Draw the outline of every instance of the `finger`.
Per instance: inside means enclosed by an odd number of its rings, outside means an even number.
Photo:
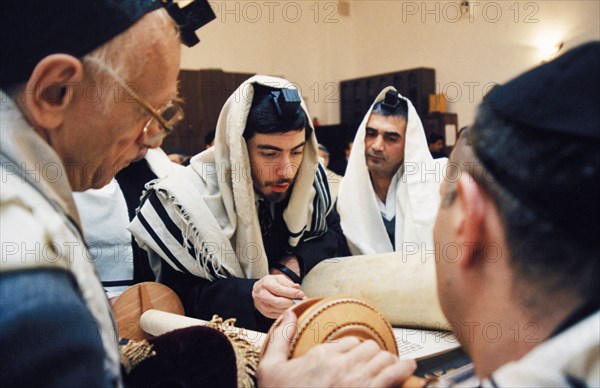
[[[289,308],[284,306],[280,308],[272,305],[265,300],[265,299],[261,297],[256,299],[255,307],[260,313],[266,317],[273,319],[277,318],[285,312]],[[293,305],[292,301],[288,299],[284,299],[290,302],[289,306]],[[274,296],[268,296],[271,298]]]
[[[388,366],[396,363],[399,361],[398,357],[387,351],[381,350],[379,352],[375,353],[375,355],[365,363],[363,369],[365,374],[373,376],[377,375],[379,372]]]
[[[269,280],[272,280],[279,284],[280,284],[286,287],[293,287],[298,284],[297,283],[293,282],[290,278],[282,273],[283,274],[279,274],[271,276]]]
[[[276,319],[280,317],[287,309],[282,311],[277,309],[269,308],[265,308],[261,310],[259,310],[261,314],[268,318],[272,319]]]
[[[266,289],[272,294],[277,296],[286,298],[291,299],[300,299],[304,298],[304,294],[301,290],[294,286],[293,287],[294,283],[286,277],[282,275],[273,275],[272,278],[274,279],[266,279],[262,285]]]
[[[272,319],[276,319],[280,317],[288,309],[278,309],[264,305],[259,309],[260,313],[266,317]]]
[[[283,274],[275,277],[275,280],[280,284],[284,285],[284,286],[293,288],[298,290],[302,290],[300,284],[294,282],[286,275]],[[304,295],[303,292],[302,295]]]
[[[273,310],[263,310],[259,312],[267,318],[272,319],[276,319],[282,315],[281,313]]]
[[[284,286],[293,288],[297,289],[301,288],[300,284],[296,283],[293,281],[286,275],[280,272],[280,274],[272,276],[272,279],[276,281],[278,283]]]
[[[306,297],[302,290],[292,287],[283,286],[274,279],[272,279],[263,283],[259,294],[261,298],[265,299],[268,303],[277,308],[287,308],[296,303],[307,298]]]
[[[407,379],[412,376],[417,366],[415,360],[402,360],[386,367],[368,384],[373,387],[390,386],[398,386]]]
[[[266,360],[270,362],[285,362],[288,358],[290,343],[296,331],[297,321],[297,317],[293,312],[289,311],[280,317],[275,323],[276,327],[270,334],[268,343],[263,346],[267,346],[266,350],[261,360],[261,362]]]
[[[274,295],[266,291],[260,295],[261,301],[263,305],[264,305],[266,309],[270,309],[274,311],[278,311],[280,315],[284,311],[290,307],[294,305],[294,301],[291,299]]]
[[[335,340],[335,342],[330,342],[323,344],[336,352],[343,353],[347,352],[361,344],[361,340],[359,338],[352,336],[344,337],[340,339]]]
[[[371,340],[366,340],[368,341],[364,341],[354,348],[347,352],[348,356],[352,362],[366,362],[374,357],[381,350],[375,341]]]
[[[286,287],[296,288],[294,289],[300,290],[301,288],[299,284],[292,281],[291,281],[289,277],[279,270],[277,269],[272,269],[270,273],[270,275],[281,275],[282,277],[277,276],[276,278],[278,283],[281,284],[283,283],[279,282],[279,279],[285,280],[285,284],[284,282],[283,285]],[[303,294],[304,296],[304,291]]]

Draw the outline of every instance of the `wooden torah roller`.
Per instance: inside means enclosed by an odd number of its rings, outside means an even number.
[[[296,334],[291,340],[289,359],[302,356],[316,345],[328,342],[332,342],[347,336],[354,336],[364,340],[374,340],[382,349],[398,355],[397,343],[392,328],[381,313],[367,303],[359,299],[346,297],[333,297],[329,298],[311,298],[289,308],[298,317]],[[262,354],[266,349],[275,327],[277,327],[281,319],[280,317],[271,328],[262,348]]]
[[[130,287],[118,297],[113,306],[113,311],[118,329],[118,334],[120,338],[125,338],[133,340],[138,340],[147,339],[151,337],[142,330],[140,326],[140,317],[146,310],[153,309],[168,312],[180,315],[184,315],[184,309],[180,300],[176,293],[166,286],[155,282],[143,282]]]

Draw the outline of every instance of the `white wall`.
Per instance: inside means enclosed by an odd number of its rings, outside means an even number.
[[[192,49],[183,48],[182,67],[186,69],[220,68],[226,71],[253,72],[283,76],[299,85],[313,116],[318,116],[322,125],[339,123],[338,82],[342,80],[417,67],[435,67],[438,90],[447,94],[449,99],[448,110],[459,114],[459,126],[470,124],[486,87],[506,81],[521,72],[539,64],[543,58],[538,48],[540,41],[564,42],[563,52],[585,41],[600,39],[600,0],[493,1],[485,0],[471,1],[470,14],[458,15],[459,1],[350,0],[350,17],[338,13],[337,1],[268,1],[211,1],[218,19],[200,30],[201,44]]]

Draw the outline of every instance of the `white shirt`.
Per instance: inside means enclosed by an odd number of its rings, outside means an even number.
[[[398,183],[403,172],[403,167],[401,166],[398,171],[393,177],[389,186],[387,194],[385,204],[377,195],[376,197],[377,201],[382,217],[389,221],[391,221],[395,217],[396,213],[396,192]],[[403,217],[402,213],[402,209],[399,209],[400,217]]]
[[[127,206],[124,196],[117,181],[113,178],[110,183],[99,189],[92,189],[73,195],[78,208],[85,237],[101,280],[105,282],[110,281],[133,281],[133,254],[131,244],[131,235],[127,229],[129,222]],[[121,286],[105,287],[109,298],[120,295],[129,285]]]

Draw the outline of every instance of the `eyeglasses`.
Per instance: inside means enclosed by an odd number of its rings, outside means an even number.
[[[147,122],[144,127],[143,134],[143,143],[148,146],[152,146],[160,142],[167,136],[173,132],[175,126],[183,120],[184,116],[184,112],[182,107],[178,101],[172,100],[157,110],[151,106],[148,102],[139,97],[129,86],[116,79],[120,86],[141,106],[152,116]],[[151,135],[153,126],[158,124],[159,130],[154,136]]]
[[[85,60],[95,64],[102,70],[112,76],[115,80],[130,96],[137,103],[152,117],[146,123],[143,130],[143,144],[149,147],[153,147],[167,136],[172,133],[176,125],[180,123],[184,117],[184,112],[179,99],[170,101],[159,109],[155,109],[152,105],[142,98],[118,75],[106,64],[94,57],[86,56]],[[158,124],[158,132],[152,130]]]

